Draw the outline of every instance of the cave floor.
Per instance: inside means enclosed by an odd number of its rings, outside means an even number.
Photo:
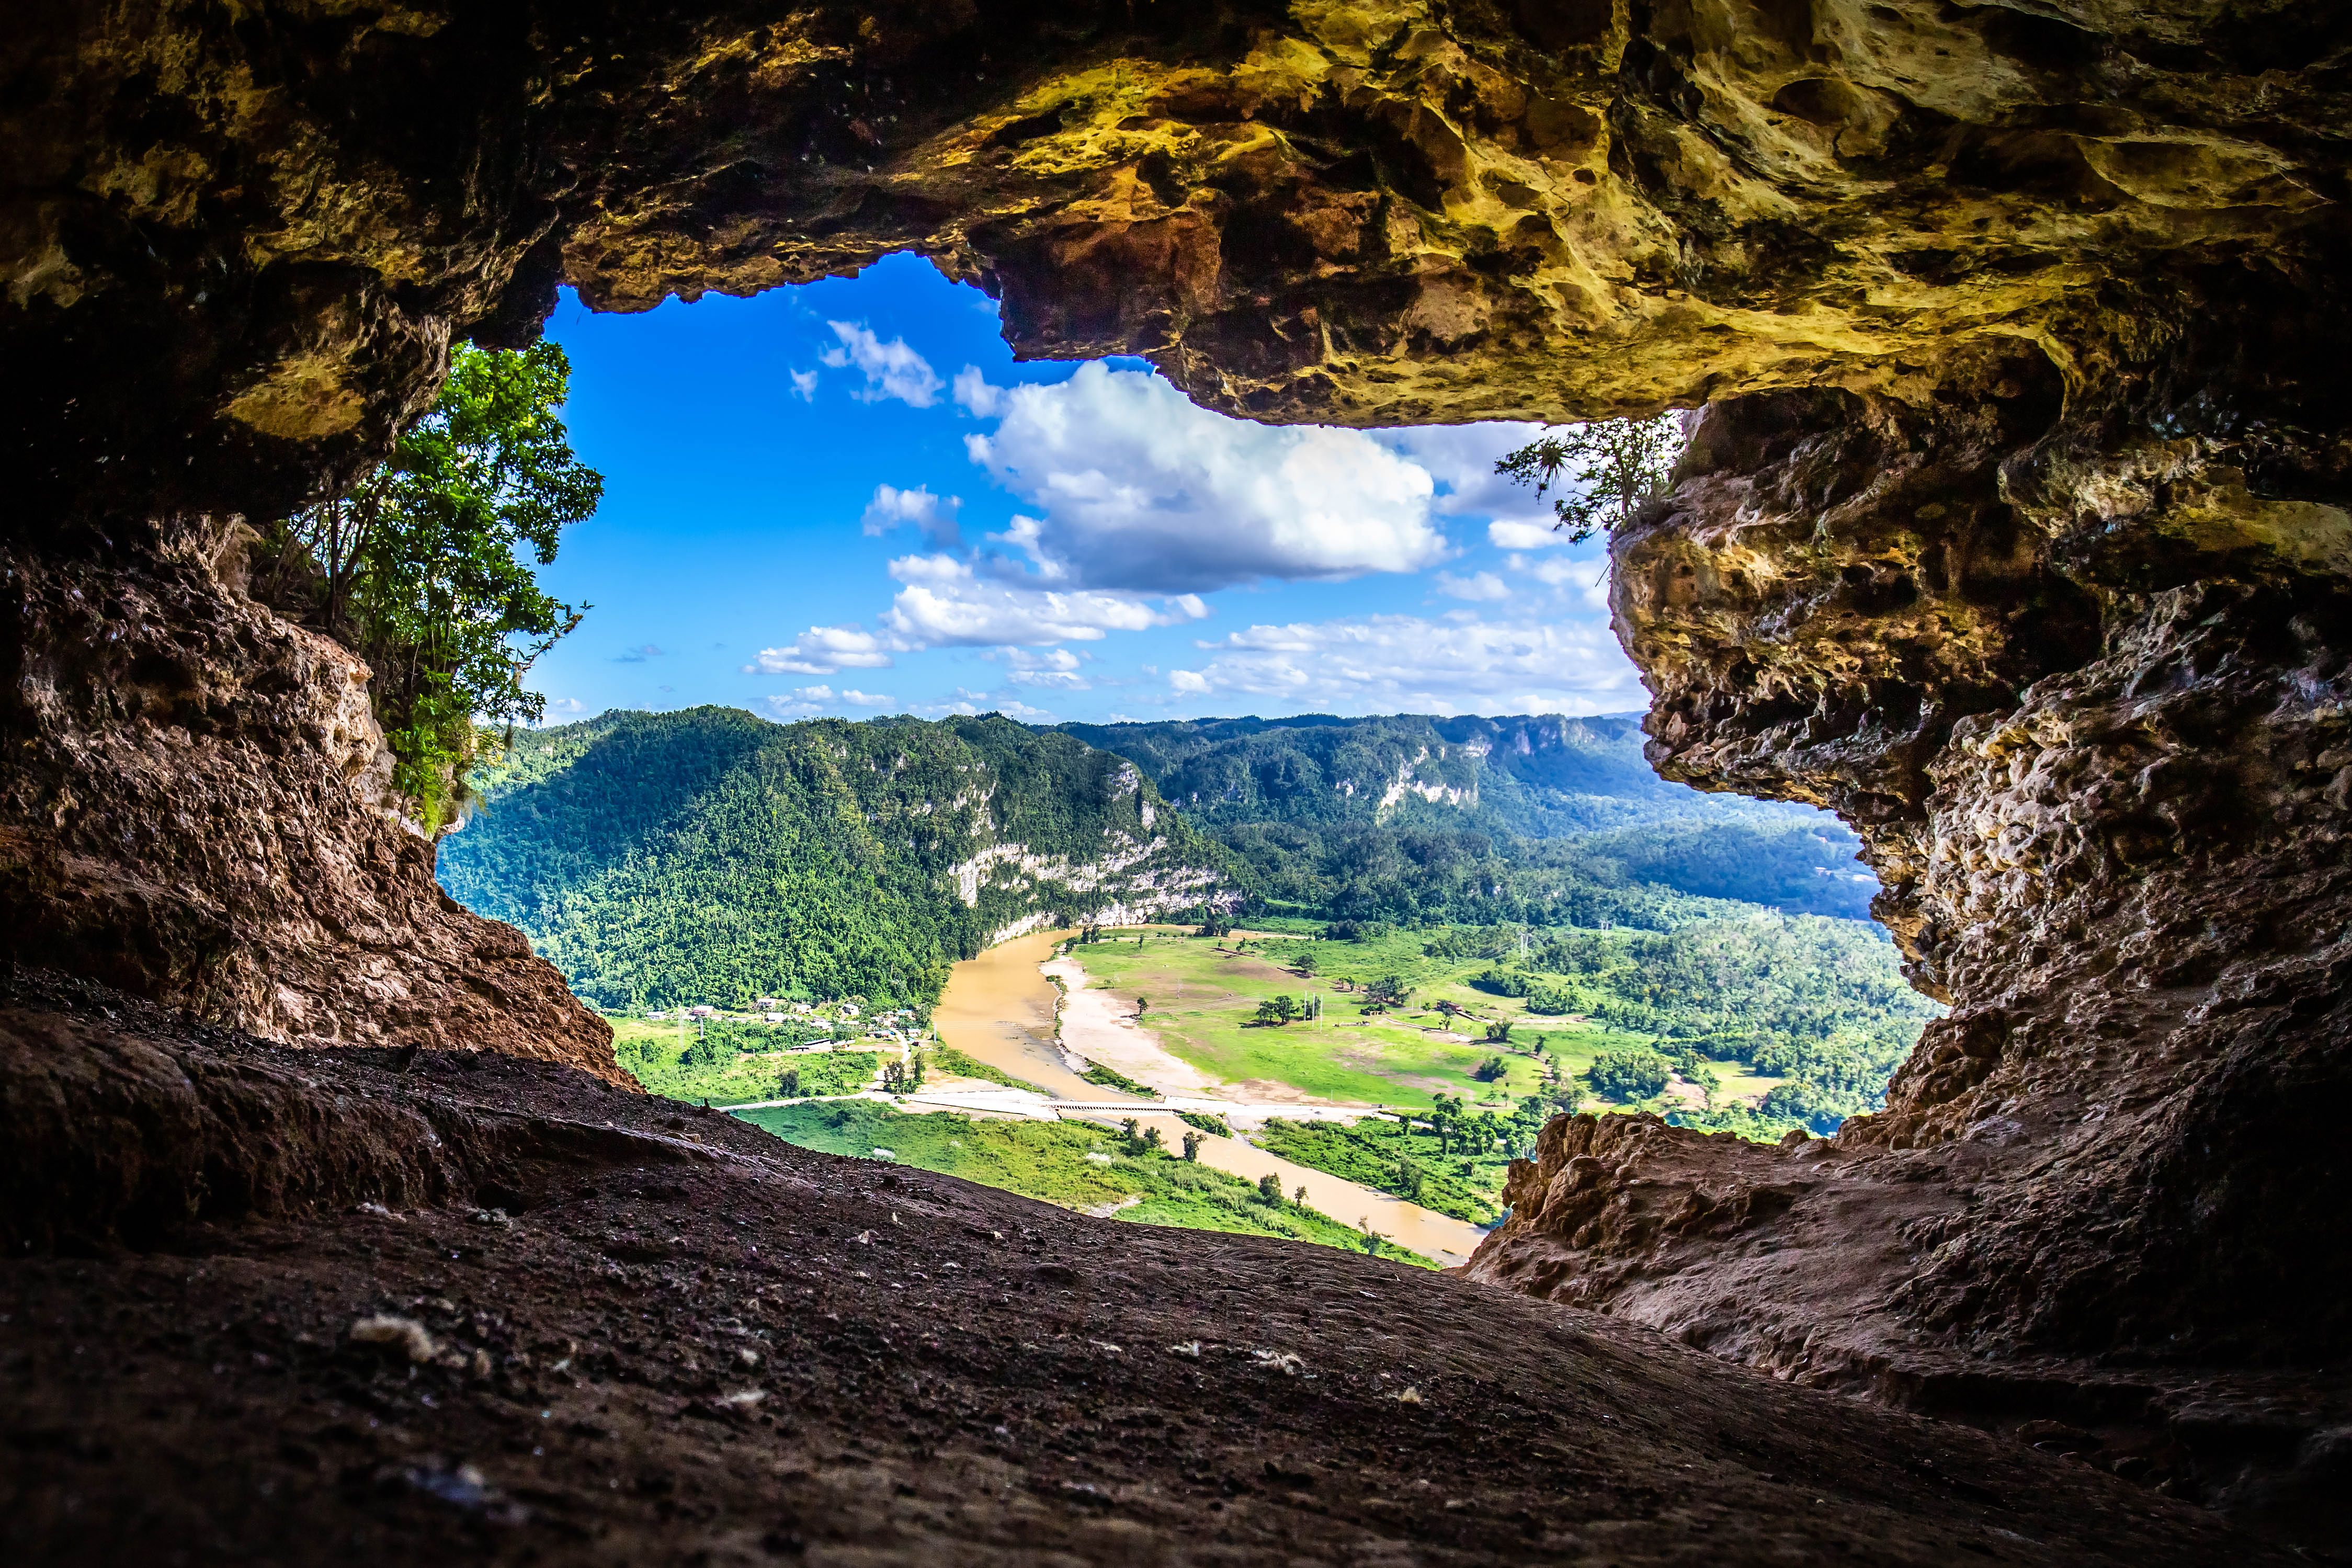
[[[1323,1248],[1102,1222],[952,1179],[798,1151],[730,1120],[611,1089],[567,1068],[488,1057],[283,1051],[125,1008],[61,1010],[23,996],[0,1013],[0,1106],[20,1135],[0,1163],[14,1256],[0,1264],[0,1555],[16,1563],[592,1562],[1645,1563],[2165,1563],[2286,1561],[2194,1508],[1981,1433],[1767,1379],[1605,1317]]]

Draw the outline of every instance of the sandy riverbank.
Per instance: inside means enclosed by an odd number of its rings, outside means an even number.
[[[1053,950],[1070,932],[1045,931],[1017,938],[956,966],[932,1017],[942,1042],[1047,1092],[1046,1100],[976,1085],[936,1085],[904,1108],[1118,1122],[1132,1113],[1141,1125],[1157,1127],[1172,1151],[1190,1129],[1167,1107],[1085,1081],[1072,1068],[1066,1050],[1159,1090],[1186,1108],[1221,1115],[1244,1129],[1272,1115],[1353,1117],[1371,1109],[1318,1104],[1284,1085],[1228,1085],[1175,1057],[1109,993],[1093,984],[1075,957],[1054,958]],[[1287,1195],[1305,1186],[1310,1205],[1349,1225],[1367,1220],[1381,1236],[1449,1265],[1464,1261],[1484,1234],[1477,1227],[1350,1182],[1280,1159],[1241,1138],[1205,1137],[1198,1152],[1204,1163],[1252,1181],[1274,1173]],[[1055,1042],[1055,1001],[1061,1001],[1061,1046]]]

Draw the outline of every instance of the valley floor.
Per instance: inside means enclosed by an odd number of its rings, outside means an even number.
[[[958,1180],[795,1149],[749,1127],[541,1064],[460,1054],[280,1050],[81,987],[16,980],[0,997],[0,1358],[10,1393],[0,1404],[0,1557],[15,1563],[1709,1563],[2263,1564],[2287,1560],[2198,1510],[2019,1444],[1769,1380],[1609,1319],[1329,1248],[1104,1222]]]

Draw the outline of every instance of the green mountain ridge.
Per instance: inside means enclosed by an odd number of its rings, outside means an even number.
[[[1220,840],[1253,870],[1252,891],[1268,902],[1332,918],[1659,926],[1640,889],[1663,887],[1695,897],[1764,904],[1788,912],[1865,920],[1878,882],[1858,861],[1859,841],[1832,816],[1811,808],[1701,792],[1658,777],[1643,756],[1638,719],[1394,715],[1357,719],[1310,715],[1275,721],[1249,718],[1109,724],[1064,723],[1056,729],[1132,760],[1196,825]]]
[[[1231,857],[1169,808],[1136,764],[1068,737],[999,718],[774,723],[739,710],[708,707],[660,714],[616,711],[579,724],[518,734],[507,753],[473,772],[474,810],[440,847],[439,879],[451,896],[479,912],[517,925],[588,1001],[614,1010],[779,996],[863,995],[889,1004],[934,1000],[950,965],[1007,935],[1045,922],[1124,921],[1234,905],[1241,893]]]

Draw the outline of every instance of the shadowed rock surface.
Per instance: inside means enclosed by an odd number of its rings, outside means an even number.
[[[0,1097],[19,1136],[0,1152],[0,1353],[11,1394],[0,1409],[0,1543],[12,1562],[678,1562],[1764,1563],[2178,1564],[2293,1561],[2204,1515],[2080,1465],[1953,1426],[1758,1378],[1609,1320],[1319,1247],[1109,1224],[949,1178],[803,1152],[728,1119],[612,1090],[572,1070],[479,1055],[284,1051],[77,987],[32,984],[0,1002]],[[152,1166],[125,1181],[121,1152],[135,1142]]]
[[[1661,1127],[1557,1125],[1511,1184],[1514,1216],[1469,1266],[1473,1275],[1622,1312],[1807,1381],[1947,1393],[1988,1413],[2016,1405],[2113,1407],[2147,1390],[2144,1422],[2231,1405],[2230,1367],[2326,1367],[2346,1331],[2347,1221],[2331,1196],[2346,1172],[2336,1110],[2352,1089],[2351,626],[2341,338],[2324,319],[2288,319],[2304,341],[2253,321],[2177,322],[2129,381],[2059,416],[2055,385],[2032,395],[2032,361],[1993,363],[1924,410],[1837,393],[1739,399],[1707,410],[1673,498],[1615,542],[1617,624],[1656,691],[1650,752],[1669,777],[1832,805],[1854,825],[1886,888],[1876,902],[1924,989],[1954,1005],[1898,1073],[1884,1114],[1849,1121],[1832,1142],[1766,1152]],[[2252,1380],[2197,1483],[2212,1497],[2280,1465],[2322,1493],[2343,1484],[2330,1434],[2352,1413],[2352,1385],[2338,1376]],[[2210,347],[2215,337],[2251,342],[2253,385]]]
[[[568,1062],[617,1084],[634,1084],[613,1058],[610,1026],[580,1003],[515,928],[473,915],[433,881],[434,847],[391,788],[392,760],[368,703],[366,666],[333,641],[282,620],[241,593],[244,527],[173,527],[152,553],[128,561],[61,561],[0,545],[0,601],[17,637],[1,654],[0,725],[11,742],[0,779],[0,900],[8,911],[11,962],[61,964],[162,1002],[289,1043],[425,1045]]]
[[[2340,1133],[2347,1075],[2347,573],[2346,144],[2352,15],[2313,2],[1410,4],[373,5],[31,2],[0,39],[0,257],[9,692],[0,711],[0,925],[16,952],[278,1039],[491,1047],[611,1072],[605,1037],[513,939],[438,901],[426,845],[398,824],[351,660],[260,611],[237,588],[236,528],[345,482],[433,395],[451,337],[525,341],[564,279],[604,309],[804,280],[910,247],[997,292],[1023,353],[1145,352],[1204,403],[1264,417],[1360,423],[1706,408],[1674,494],[1616,542],[1618,630],[1656,691],[1652,757],[1674,778],[1833,805],[1859,830],[1888,889],[1879,905],[1924,987],[1950,1003],[1876,1118],[1781,1152],[1636,1122],[1553,1126],[1474,1274],[1638,1320],[1774,1372],[2010,1424],[2315,1543],[2341,1539],[2347,1405],[2326,1373],[2347,1326]],[[1664,1361],[1644,1406],[1694,1412],[1716,1396]],[[117,1146],[128,1183],[162,1133],[133,1118]],[[12,1278],[67,1280],[79,1265],[15,1262]],[[1558,1310],[1445,1294],[1502,1315]]]

